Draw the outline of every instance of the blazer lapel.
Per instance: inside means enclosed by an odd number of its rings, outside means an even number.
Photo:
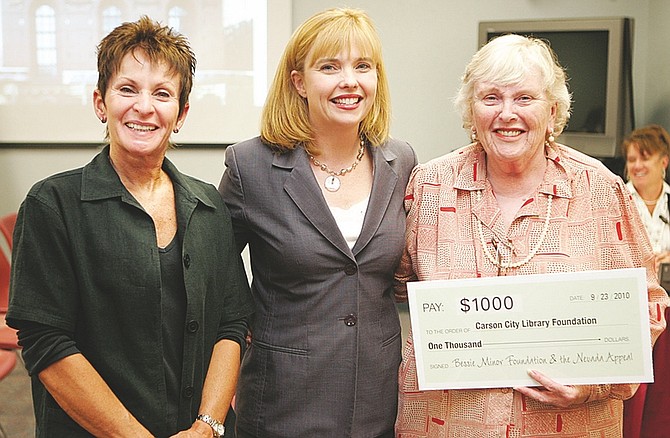
[[[389,163],[396,158],[395,154],[384,146],[370,148],[374,161],[374,176],[370,199],[368,205],[366,214],[360,236],[353,248],[353,254],[357,253],[366,246],[375,234],[381,223],[384,217],[396,187],[398,179],[398,175]]]
[[[284,185],[284,189],[298,208],[321,234],[344,254],[353,260],[353,255],[342,235],[316,182],[305,151],[301,148],[297,148],[289,152],[275,155],[273,165],[281,168],[290,169],[291,173]]]

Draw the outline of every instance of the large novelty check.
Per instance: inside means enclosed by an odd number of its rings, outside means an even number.
[[[527,370],[534,369],[563,384],[591,384],[649,382],[653,381],[645,270],[641,268],[616,270],[419,282],[407,283],[419,388],[423,390],[432,389],[486,388],[538,385],[527,374]]]

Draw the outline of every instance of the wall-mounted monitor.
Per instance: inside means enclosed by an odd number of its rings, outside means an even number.
[[[594,157],[614,157],[620,155],[620,145],[623,138],[634,126],[632,91],[632,45],[633,21],[629,18],[593,18],[583,19],[499,21],[479,22],[479,48],[495,36],[511,33],[531,36],[549,41],[568,77],[568,86],[573,97],[572,114],[568,124],[558,141]]]

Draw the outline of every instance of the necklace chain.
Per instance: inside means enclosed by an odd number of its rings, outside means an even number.
[[[656,205],[663,195],[664,191],[662,186],[661,188],[661,191],[657,198],[654,200],[650,200],[644,199],[640,193],[638,191],[637,193],[641,200],[648,206],[652,206]]]
[[[325,172],[334,177],[343,176],[353,171],[361,161],[364,155],[365,147],[365,142],[362,138],[360,141],[360,147],[358,153],[354,162],[347,168],[343,168],[336,172],[330,169],[326,164],[321,162],[311,154],[308,155],[313,164],[317,167],[322,171]]]
[[[524,259],[517,262],[511,262],[504,264],[500,259],[496,259],[489,251],[484,238],[483,229],[483,222],[477,217],[478,228],[480,240],[484,253],[489,261],[495,266],[505,269],[512,268],[517,268],[526,264],[534,257],[545,239],[548,231],[553,195],[548,195],[546,216],[543,229],[536,245],[528,254]],[[480,202],[481,198],[481,191],[477,189],[476,194],[477,202]]]

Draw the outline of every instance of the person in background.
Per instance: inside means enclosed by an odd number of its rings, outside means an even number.
[[[632,131],[622,142],[622,152],[626,162],[625,173],[628,179],[626,186],[630,191],[641,218],[655,254],[656,268],[660,278],[663,279],[660,264],[670,262],[670,186],[665,180],[670,154],[670,136],[663,126],[652,124]],[[654,382],[650,384],[642,384],[634,396],[624,402],[624,437],[642,438],[659,436],[660,431],[667,431],[670,424],[670,415],[667,410],[667,395],[670,388],[670,378],[667,367],[670,362],[670,345],[667,331],[660,336],[653,353]]]
[[[231,212],[239,251],[249,244],[256,312],[251,323],[251,343],[244,357],[236,402],[238,437],[392,437],[397,405],[397,372],[400,361],[401,329],[393,295],[393,273],[402,252],[405,217],[402,200],[411,169],[417,164],[415,155],[408,143],[389,139],[390,101],[380,41],[369,17],[363,11],[352,9],[330,9],[312,16],[294,32],[284,51],[263,110],[261,136],[227,148],[225,166],[219,189]]]
[[[144,16],[135,22],[123,23],[104,38],[97,47],[99,81],[92,97],[96,116],[106,125],[108,145],[85,167],[54,175],[34,185],[19,209],[15,231],[8,324],[17,328],[25,364],[31,376],[37,437],[123,436],[128,437],[174,436],[207,437],[224,435],[223,423],[233,397],[252,303],[241,259],[236,251],[229,213],[215,187],[180,173],[165,156],[172,134],[178,132],[186,119],[196,60],[186,38]]]
[[[656,258],[656,264],[657,270],[661,263],[670,262],[670,186],[665,180],[666,172],[670,158],[670,134],[661,126],[652,124],[635,130],[626,137],[622,144],[623,155],[626,160],[625,171],[628,181],[626,185],[630,191],[652,245]]]
[[[565,74],[548,45],[542,40],[515,35],[496,37],[477,52],[467,66],[456,102],[473,143],[417,167],[411,177],[405,198],[408,215],[405,252],[396,274],[398,299],[405,299],[407,281],[467,278],[646,267],[652,340],[656,339],[665,327],[664,311],[669,300],[658,284],[653,265],[653,254],[638,215],[622,180],[596,160],[556,142],[569,117],[570,101]],[[633,384],[566,386],[533,369],[528,375],[540,385],[536,387],[419,391],[414,349],[411,332],[404,348],[400,374],[399,411],[396,429],[397,437],[484,437],[593,436],[621,437],[622,424],[622,400],[630,397],[638,386]],[[536,293],[544,293],[540,284]]]

